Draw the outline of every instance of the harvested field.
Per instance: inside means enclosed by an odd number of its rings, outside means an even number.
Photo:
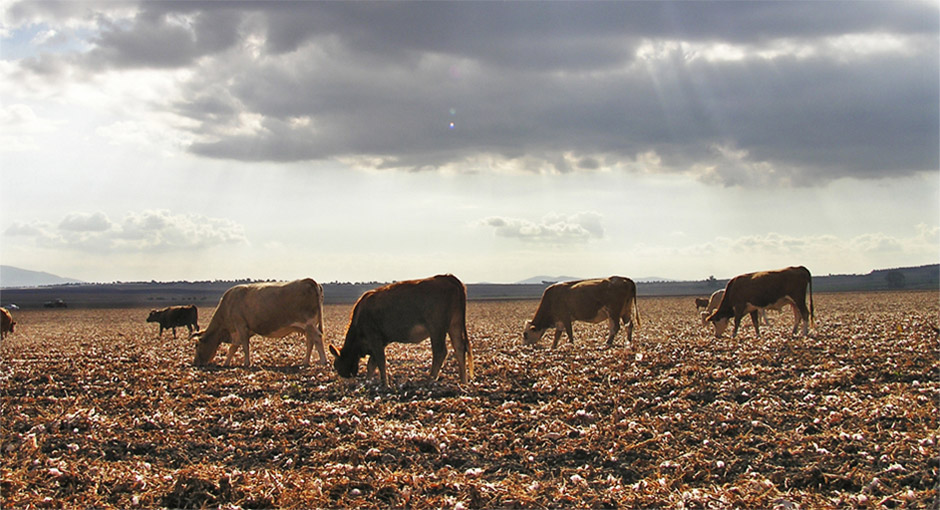
[[[940,375],[938,324],[940,296],[935,292],[816,294],[814,337],[790,338],[791,313],[774,314],[758,341],[747,318],[737,340],[713,338],[700,324],[691,298],[640,298],[641,326],[628,347],[622,331],[613,350],[604,347],[606,325],[575,325],[576,342],[550,351],[548,334],[536,349],[520,345],[522,323],[535,311],[536,301],[469,302],[468,322],[476,363],[476,380],[464,388],[457,385],[456,364],[448,358],[440,382],[429,384],[430,344],[393,346],[387,351],[394,388],[385,391],[372,381],[339,379],[329,367],[297,367],[303,356],[303,339],[252,339],[252,368],[192,368],[193,344],[183,337],[156,339],[156,325],[145,323],[147,309],[16,311],[17,329],[2,344],[2,477],[0,491],[4,507],[90,507],[269,508],[273,507],[532,508],[559,507],[798,508],[853,507],[924,508],[937,506]],[[326,306],[327,340],[341,345],[350,307]],[[201,325],[207,324],[212,310],[200,309]]]

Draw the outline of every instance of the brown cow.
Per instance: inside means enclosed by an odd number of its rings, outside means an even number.
[[[607,319],[609,326],[607,345],[611,345],[620,328],[621,321],[627,325],[627,343],[631,342],[634,325],[634,311],[636,326],[640,326],[640,317],[636,301],[637,296],[635,283],[628,278],[617,276],[602,279],[594,279],[556,283],[548,287],[544,292],[533,319],[525,324],[523,338],[525,344],[536,344],[548,328],[555,326],[555,335],[552,347],[557,347],[563,330],[568,334],[569,342],[573,342],[572,321],[578,321],[597,323]]]
[[[454,275],[446,274],[423,279],[404,281],[384,286],[364,293],[355,304],[342,348],[338,351],[331,343],[330,352],[335,356],[334,367],[340,376],[347,378],[357,375],[360,358],[368,356],[368,376],[372,375],[377,366],[383,386],[388,386],[389,380],[386,366],[385,347],[392,342],[407,343],[418,343],[427,338],[431,338],[432,358],[430,380],[436,380],[447,355],[445,337],[449,336],[457,358],[461,384],[473,378],[473,359],[471,346],[466,328],[466,288]]]
[[[309,365],[313,345],[317,346],[321,364],[327,364],[322,338],[323,334],[322,309],[323,296],[322,287],[310,278],[283,283],[257,283],[234,286],[225,292],[207,327],[194,335],[197,341],[194,365],[206,365],[211,361],[221,343],[231,343],[225,364],[229,366],[239,346],[244,350],[244,366],[250,365],[249,337],[256,334],[272,338],[281,338],[293,332],[305,333],[306,339],[306,350],[304,364]]]
[[[726,329],[730,318],[734,318],[732,338],[736,336],[741,320],[745,314],[750,314],[756,335],[760,337],[758,313],[766,309],[779,310],[786,305],[791,305],[794,311],[795,323],[791,334],[796,334],[802,322],[802,336],[808,336],[808,325],[815,315],[812,294],[812,278],[808,269],[802,266],[777,270],[743,274],[731,279],[726,286],[724,295],[718,307],[706,320],[715,324],[715,337],[720,337]],[[806,306],[807,288],[809,292],[810,306]]]
[[[696,309],[703,309],[707,307],[709,303],[709,298],[696,297],[695,300]]]
[[[159,336],[162,337],[162,332],[166,329],[172,329],[173,337],[176,338],[176,327],[187,327],[191,336],[195,329],[198,329],[198,312],[195,305],[187,305],[183,306],[172,306],[164,308],[160,310],[151,310],[146,322],[158,322],[160,327]]]
[[[0,339],[2,339],[4,334],[9,333],[13,333],[16,322],[14,321],[10,312],[5,308],[0,308]]]

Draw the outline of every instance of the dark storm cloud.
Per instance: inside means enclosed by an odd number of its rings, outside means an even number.
[[[318,2],[204,3],[149,2],[131,16],[112,19],[102,13],[93,48],[77,59],[89,68],[192,68],[196,71],[169,108],[197,122],[191,152],[212,158],[282,161],[354,159],[377,168],[430,169],[468,165],[481,155],[492,155],[534,171],[593,171],[610,165],[638,170],[638,155],[655,152],[657,164],[640,170],[687,173],[719,185],[809,185],[843,177],[876,178],[937,170],[940,98],[937,7],[931,3],[880,2],[628,2],[432,2]],[[831,46],[836,37],[885,36],[905,47],[857,54]],[[739,59],[707,59],[701,52],[724,45],[748,51]],[[779,45],[814,50],[803,56],[796,49],[774,57],[756,57],[755,50],[773,51]],[[16,4],[22,17],[39,6]],[[48,4],[43,9],[66,8],[67,4]]]

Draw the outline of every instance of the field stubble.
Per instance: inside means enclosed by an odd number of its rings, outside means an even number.
[[[469,302],[468,322],[476,363],[476,380],[464,387],[458,386],[454,361],[447,359],[440,383],[428,383],[430,344],[390,346],[388,356],[393,388],[387,391],[363,377],[343,381],[327,366],[300,367],[303,339],[252,339],[252,368],[192,368],[193,343],[184,337],[156,339],[156,326],[144,322],[147,310],[50,310],[17,312],[17,332],[2,342],[2,383],[2,503],[9,507],[402,507],[406,508],[547,507],[928,507],[937,505],[940,374],[937,337],[938,293],[816,294],[816,326],[811,339],[790,338],[791,313],[774,314],[760,341],[746,318],[738,339],[715,339],[701,326],[690,298],[640,298],[642,324],[629,347],[622,332],[612,350],[604,347],[606,325],[575,325],[576,343],[549,350],[549,335],[535,348],[520,345],[522,323],[535,311],[535,301]],[[325,309],[326,340],[340,346],[351,306],[334,306]],[[211,313],[200,309],[203,326]]]

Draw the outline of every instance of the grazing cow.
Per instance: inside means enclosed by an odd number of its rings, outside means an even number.
[[[709,298],[696,297],[695,300],[696,309],[699,310],[707,307],[709,302]]]
[[[407,343],[418,343],[427,338],[431,338],[432,358],[430,380],[436,380],[447,355],[445,336],[449,336],[456,355],[461,384],[473,378],[473,359],[471,346],[466,328],[466,290],[462,282],[453,275],[447,274],[428,278],[394,283],[364,293],[355,304],[342,348],[338,351],[331,343],[330,351],[335,358],[334,367],[340,376],[347,378],[357,375],[360,358],[369,356],[367,372],[370,377],[378,367],[382,384],[388,387],[389,381],[384,348],[392,342]]]
[[[704,310],[700,313],[703,327],[707,323],[706,319],[718,306],[725,292],[725,289],[720,289],[713,292],[709,298],[707,298],[704,306]]]
[[[13,333],[16,322],[14,321],[10,312],[5,308],[0,308],[0,339],[2,339],[5,333]]]
[[[198,366],[209,364],[221,343],[231,343],[224,365],[230,365],[239,345],[243,350],[245,367],[250,365],[249,338],[255,334],[272,338],[281,338],[293,332],[304,333],[306,338],[306,352],[303,365],[309,365],[313,345],[317,346],[321,364],[327,364],[322,338],[323,334],[322,309],[323,296],[322,287],[310,278],[283,283],[257,283],[234,286],[225,292],[207,327],[193,335],[197,340],[194,364]]]
[[[746,314],[750,314],[756,335],[760,337],[758,312],[766,309],[779,310],[786,305],[791,305],[794,311],[795,323],[791,334],[796,334],[802,322],[802,336],[808,336],[808,322],[814,318],[814,308],[812,294],[812,276],[807,268],[800,266],[777,270],[743,274],[730,280],[726,286],[724,295],[715,311],[706,319],[715,324],[715,337],[720,337],[726,329],[730,318],[734,318],[732,338],[736,336],[742,317]],[[810,306],[806,306],[807,288],[809,292]]]
[[[707,319],[711,314],[719,305],[725,293],[725,289],[719,289],[713,293],[707,301],[705,308],[701,313],[701,320],[703,326],[707,325]],[[769,320],[765,309],[760,309],[759,314],[764,325],[769,325]]]
[[[191,336],[195,328],[198,329],[198,314],[196,305],[188,305],[184,306],[173,306],[158,310],[151,310],[146,322],[158,322],[160,327],[159,336],[162,337],[162,332],[166,329],[172,329],[173,337],[176,338],[176,333],[175,328],[186,326]]]
[[[637,295],[635,283],[628,278],[616,276],[603,279],[594,279],[556,283],[548,287],[544,292],[533,319],[525,323],[523,335],[524,343],[528,345],[537,343],[548,328],[555,326],[555,335],[552,347],[557,347],[563,330],[568,334],[569,342],[573,342],[572,321],[578,321],[597,323],[606,319],[610,327],[606,345],[611,345],[620,328],[621,321],[627,325],[627,343],[631,342],[634,325],[634,311],[636,326],[640,326],[640,317],[636,301]]]

